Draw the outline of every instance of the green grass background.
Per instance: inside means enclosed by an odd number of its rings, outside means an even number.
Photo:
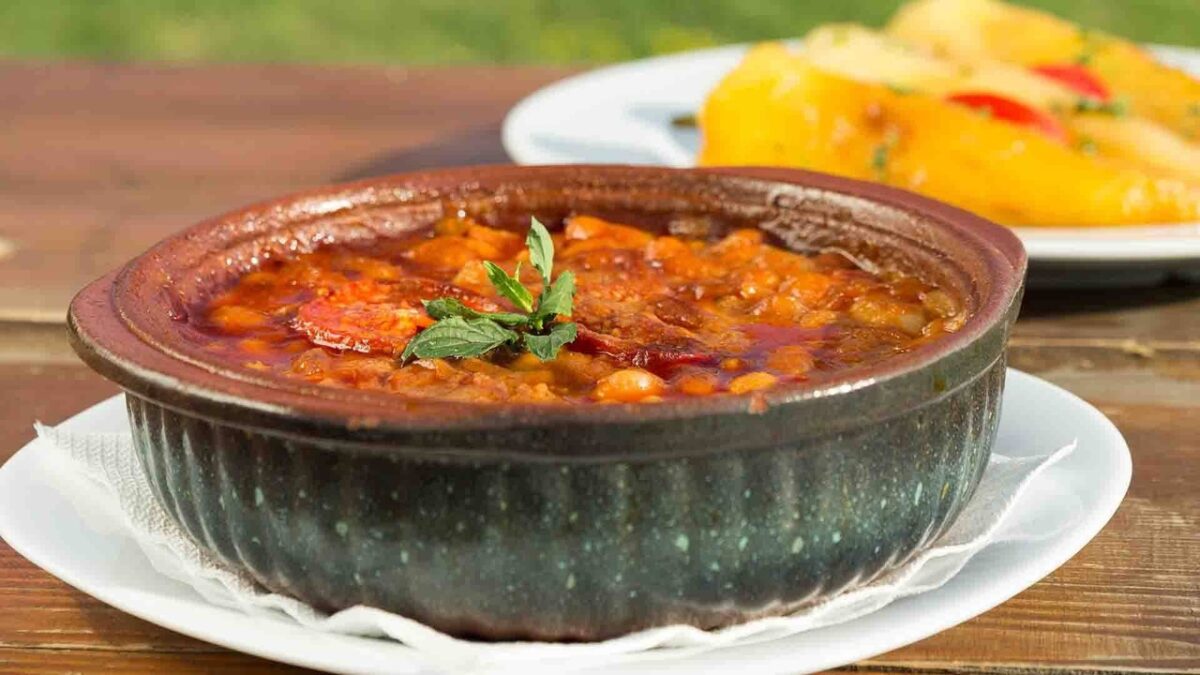
[[[81,58],[113,60],[262,61],[445,63],[488,62],[511,63],[577,63],[606,62],[731,42],[801,35],[819,22],[852,20],[879,26],[901,2],[887,0],[396,0],[0,0],[0,56],[24,58]],[[1087,25],[1145,41],[1200,45],[1200,0],[1028,0],[1027,4],[1042,7]]]

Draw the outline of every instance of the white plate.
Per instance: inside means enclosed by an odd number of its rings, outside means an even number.
[[[1099,411],[1067,392],[1025,373],[1009,370],[996,451],[1011,456],[1045,454],[1078,438],[1078,449],[1034,478],[1008,518],[1057,534],[1040,540],[993,544],[974,556],[957,576],[938,590],[900,600],[873,614],[846,623],[757,644],[713,650],[680,660],[656,661],[652,652],[629,660],[619,672],[696,672],[793,673],[819,670],[857,661],[917,641],[987,611],[1049,574],[1079,551],[1107,522],[1123,498],[1131,475],[1130,455],[1121,434]],[[135,616],[198,639],[279,661],[338,672],[436,672],[409,649],[395,642],[318,633],[281,619],[254,617],[207,603],[189,587],[157,574],[95,487],[57,471],[34,440],[0,468],[0,535],[20,554],[76,588]],[[128,430],[122,398],[116,397],[78,414],[63,424],[69,431],[122,432]]]
[[[676,115],[694,112],[718,80],[737,65],[748,46],[736,45],[631,62],[595,70],[549,85],[518,103],[505,118],[502,143],[514,161],[524,164],[595,163],[646,164],[682,167],[693,166],[700,139],[696,130],[673,128],[669,121]],[[1016,228],[1033,262],[1041,264],[1041,270],[1077,271],[1091,269],[1111,273],[1114,265],[1125,267],[1125,277],[1097,277],[1095,281],[1137,281],[1148,272],[1160,280],[1167,272],[1182,271],[1184,275],[1200,273],[1200,222],[1179,225],[1058,228]],[[1166,62],[1200,76],[1200,50],[1152,45],[1151,49]]]

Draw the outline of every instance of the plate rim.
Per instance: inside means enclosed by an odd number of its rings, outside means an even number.
[[[1072,228],[1016,226],[1012,227],[1024,245],[1031,261],[1050,264],[1073,263],[1097,263],[1143,265],[1155,264],[1168,266],[1200,262],[1200,221],[1189,222],[1111,226],[1079,226],[1078,233],[1091,236],[1072,235]],[[501,128],[501,142],[506,154],[515,163],[525,165],[572,163],[583,162],[585,158],[562,158],[539,150],[529,138],[530,120],[536,115],[539,107],[577,88],[586,86],[599,79],[617,77],[628,71],[666,67],[699,59],[712,59],[739,54],[757,43],[743,42],[654,56],[599,66],[549,83],[524,96],[506,112]],[[1141,44],[1165,60],[1191,60],[1200,64],[1200,47],[1155,43]],[[1179,237],[1146,238],[1147,230],[1178,230]],[[693,167],[695,162],[668,162],[663,165],[684,168]],[[800,44],[800,39],[781,40],[788,45]],[[1117,232],[1128,236],[1114,236]]]
[[[1084,511],[1077,524],[1053,535],[1054,547],[1037,558],[1032,565],[1021,566],[1014,581],[1001,585],[991,584],[975,589],[970,603],[955,603],[951,610],[943,611],[937,623],[909,631],[894,631],[873,637],[870,653],[857,653],[855,660],[869,658],[915,642],[958,625],[990,610],[1033,585],[1072,558],[1104,528],[1123,501],[1132,476],[1132,458],[1126,441],[1115,425],[1098,409],[1065,389],[1032,375],[1009,367],[1007,374],[1006,396],[1011,389],[1039,387],[1056,398],[1062,405],[1077,409],[1109,443],[1103,451],[1114,464],[1113,487],[1098,496],[1090,511]],[[74,588],[119,610],[154,624],[199,640],[263,658],[294,665],[357,672],[352,665],[333,659],[318,660],[311,651],[269,647],[270,641],[260,642],[255,635],[216,629],[164,610],[157,611],[103,587],[98,591],[83,573],[19,537],[15,542],[10,538],[11,524],[20,519],[4,509],[0,498],[0,538],[26,559]],[[0,469],[0,485],[14,478],[12,473],[37,472],[40,458],[36,449],[44,440],[35,438],[20,449]],[[405,672],[439,672],[438,667],[408,646],[392,642],[389,647],[408,651],[414,661]],[[117,394],[75,414],[60,424],[80,423],[83,416],[105,414],[103,406],[115,406],[123,394]],[[815,658],[803,668],[823,669],[846,662],[831,653],[824,661]],[[233,613],[250,621],[268,621],[266,617],[254,617],[200,600],[210,609]],[[283,628],[309,634],[310,629],[284,622]],[[352,636],[319,634],[334,639],[370,640]],[[872,618],[877,612],[839,625],[845,626]]]

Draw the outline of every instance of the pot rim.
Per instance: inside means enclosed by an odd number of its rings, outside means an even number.
[[[68,324],[73,347],[89,365],[130,391],[172,407],[258,426],[268,424],[286,432],[297,419],[319,428],[386,433],[452,428],[478,430],[575,424],[594,425],[621,424],[726,415],[762,414],[768,410],[818,399],[844,397],[874,385],[913,374],[969,347],[1005,321],[1021,294],[1027,262],[1022,244],[1010,230],[950,205],[892,187],[796,169],[753,167],[678,169],[600,165],[565,165],[561,166],[485,166],[413,172],[315,188],[249,206],[205,220],[167,238],[119,269],[84,287],[71,302]],[[654,404],[581,405],[577,404],[458,402],[409,398],[393,393],[342,389],[250,373],[230,373],[227,363],[194,361],[155,343],[118,304],[128,275],[169,246],[233,223],[305,206],[309,213],[333,213],[353,205],[353,198],[375,192],[404,190],[412,186],[471,186],[485,179],[513,181],[554,176],[616,182],[638,178],[672,177],[685,180],[713,180],[730,186],[746,181],[804,187],[862,200],[906,213],[983,254],[991,283],[963,328],[926,345],[867,366],[851,368],[821,383],[787,383],[759,392],[672,399]]]

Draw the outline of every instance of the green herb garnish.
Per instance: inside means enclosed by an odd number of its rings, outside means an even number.
[[[533,298],[531,293],[519,280],[521,264],[517,264],[514,275],[510,276],[504,269],[489,261],[483,263],[490,282],[501,295],[507,298],[521,310],[527,314],[533,311]]]
[[[430,317],[439,320],[455,317],[461,317],[465,319],[488,319],[496,323],[506,326],[517,326],[525,324],[528,317],[524,314],[503,312],[499,313],[479,312],[465,305],[460,301],[454,298],[440,298],[430,301],[424,301],[425,308]]]
[[[1082,97],[1076,101],[1075,112],[1080,113],[1099,113],[1111,115],[1117,117],[1123,117],[1127,115],[1129,111],[1129,104],[1127,99],[1122,98],[1114,99],[1110,101],[1101,101],[1097,99],[1089,97]]]
[[[886,181],[892,152],[899,141],[899,134],[892,129],[885,134],[883,141],[874,148],[870,160],[870,164],[877,180],[881,182]]]
[[[554,248],[550,233],[533,217],[526,241],[530,262],[539,273],[543,282],[542,290],[535,304],[533,294],[519,281],[520,263],[512,276],[492,261],[483,262],[490,281],[498,293],[513,303],[521,312],[479,312],[452,298],[440,298],[424,301],[426,312],[437,321],[409,341],[400,358],[402,363],[412,358],[465,358],[479,356],[503,346],[526,349],[542,361],[553,360],[561,348],[576,338],[578,329],[574,323],[556,321],[557,316],[571,315],[575,286],[573,272],[565,272],[552,282]]]
[[[888,162],[891,148],[887,143],[880,143],[874,149],[872,153],[871,166],[878,179],[882,180],[886,178]]]
[[[515,343],[519,338],[518,334],[488,318],[465,319],[459,316],[452,316],[438,321],[424,330],[409,343],[402,354],[401,360],[405,361],[412,356],[419,358],[469,357],[483,354],[507,343]]]
[[[1082,66],[1090,66],[1094,60],[1096,54],[1104,44],[1105,40],[1105,36],[1095,31],[1087,29],[1080,29],[1080,38],[1083,43],[1081,50],[1074,60],[1075,64]]]

